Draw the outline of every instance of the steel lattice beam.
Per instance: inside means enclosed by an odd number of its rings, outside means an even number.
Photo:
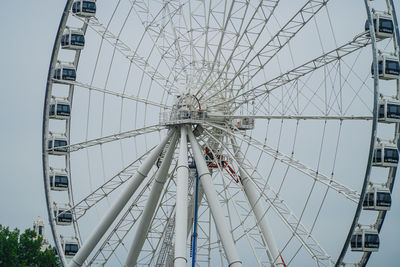
[[[342,184],[330,177],[309,167],[303,163],[290,156],[286,155],[278,150],[271,147],[266,144],[259,141],[247,135],[244,132],[238,133],[238,131],[234,132],[229,131],[219,125],[213,124],[206,122],[205,124],[221,130],[226,133],[231,135],[238,139],[247,143],[253,147],[259,150],[289,166],[301,172],[341,194],[353,202],[358,203],[360,196],[359,192],[348,187]]]
[[[114,34],[96,18],[94,17],[87,20],[73,14],[72,15],[76,18],[87,24],[89,27],[97,33],[105,40],[114,47],[124,56],[131,62],[141,70],[150,78],[153,80],[160,86],[168,92],[175,91],[179,92],[178,88],[175,85],[173,79],[172,81],[159,72],[159,70],[149,64],[148,60],[147,60],[139,55],[134,51],[123,41],[118,36]]]
[[[252,79],[255,76],[275,57],[280,50],[288,44],[290,40],[296,36],[300,31],[330,0],[308,0],[306,4],[275,34],[256,54],[256,55],[247,62],[241,65],[235,75],[227,85],[215,93],[208,96],[203,101],[208,101],[217,95],[228,88],[243,71],[250,71],[250,78],[242,85],[243,89]],[[260,64],[255,64],[256,68],[251,64],[253,61],[260,62]],[[249,70],[246,69],[251,66],[253,66],[253,68]]]
[[[331,257],[330,257],[319,243],[300,221],[295,214],[289,207],[283,199],[281,199],[274,189],[270,186],[261,178],[262,176],[258,171],[256,167],[252,165],[250,161],[244,158],[239,159],[231,152],[227,146],[215,138],[206,129],[205,131],[208,136],[219,142],[220,145],[225,148],[225,151],[229,153],[235,163],[239,166],[239,170],[247,176],[250,182],[257,186],[258,192],[276,213],[282,221],[290,230],[300,243],[305,247],[307,251],[316,262],[318,266],[330,266],[333,261]]]
[[[109,89],[103,88],[101,88],[84,83],[76,81],[61,80],[53,79],[54,82],[61,84],[72,85],[76,88],[84,88],[102,93],[115,96],[120,98],[132,100],[137,102],[146,104],[166,109],[170,109],[172,108],[168,106],[157,102],[130,95],[127,95],[123,93],[119,93],[115,91]]]
[[[152,125],[154,126],[150,126],[138,129],[128,131],[116,134],[98,138],[78,143],[69,145],[69,146],[60,147],[60,149],[67,148],[69,152],[73,152],[86,148],[97,145],[101,145],[106,143],[124,139],[138,136],[151,133],[156,131],[160,131],[164,129],[165,129],[165,127],[157,125]]]
[[[137,159],[115,175],[110,179],[92,192],[69,209],[75,216],[78,221],[87,211],[109,195],[117,189],[123,184],[134,176],[138,168],[143,162],[143,161],[148,155],[155,147],[154,147],[142,155]],[[63,212],[58,214],[55,218],[65,213],[67,210]]]
[[[253,100],[287,84],[315,71],[316,70],[340,59],[365,47],[370,44],[370,39],[366,33],[361,33],[352,40],[341,46],[305,63],[279,76],[256,86],[248,90],[245,90],[238,94],[232,99],[230,99],[229,102],[236,100],[232,110],[236,110],[241,105]],[[227,103],[228,101],[215,104],[215,106]],[[251,97],[247,96],[251,95]]]

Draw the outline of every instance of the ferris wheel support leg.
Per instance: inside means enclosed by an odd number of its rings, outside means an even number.
[[[195,211],[194,202],[194,200],[191,200],[189,204],[188,211],[187,230],[187,235],[190,235],[193,227]],[[197,209],[198,209],[200,205],[203,198],[203,190],[200,184],[199,183],[198,198],[198,205]]]
[[[186,267],[187,262],[186,253],[187,229],[188,207],[188,176],[189,172],[188,167],[188,159],[187,136],[187,130],[186,126],[182,126],[181,129],[179,156],[177,171],[176,201],[176,208],[175,229],[176,229],[174,266],[177,267]]]
[[[202,186],[208,202],[216,227],[219,237],[221,240],[225,253],[227,257],[229,267],[241,267],[242,263],[240,259],[234,242],[233,237],[225,220],[224,214],[222,208],[219,203],[218,197],[213,184],[212,183],[210,174],[200,147],[192,132],[188,131],[190,141],[195,160],[200,182]]]
[[[137,260],[147,236],[156,207],[160,197],[162,190],[167,179],[168,173],[172,160],[175,149],[178,134],[175,134],[171,141],[167,151],[159,169],[156,174],[155,181],[152,186],[150,194],[142,214],[140,220],[137,230],[135,231],[135,235],[131,246],[128,253],[124,266],[136,266]]]
[[[256,218],[259,228],[267,246],[267,254],[271,263],[271,266],[285,266],[280,253],[276,245],[275,239],[268,221],[263,204],[262,197],[257,190],[256,186],[242,169],[243,168],[239,168],[239,172],[244,191],[247,198]],[[235,140],[232,136],[231,140],[236,158],[238,163],[242,164],[244,159],[244,158]]]
[[[142,165],[138,169],[135,175],[129,181],[125,188],[122,192],[119,197],[112,205],[104,216],[94,229],[83,245],[78,251],[71,261],[68,266],[71,267],[77,267],[82,266],[84,262],[93,250],[102,237],[118,215],[131,197],[135,192],[145,178],[157,159],[157,158],[162,151],[164,147],[175,131],[169,131],[168,134],[162,141],[149,155],[144,161]]]

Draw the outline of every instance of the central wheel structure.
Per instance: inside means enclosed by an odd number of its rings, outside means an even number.
[[[358,1],[310,0],[298,1],[280,0],[248,1],[118,0],[114,1],[68,0],[61,19],[50,62],[43,116],[43,173],[49,219],[55,244],[63,266],[188,266],[364,266],[383,240],[379,236],[386,214],[389,210],[398,161],[400,99],[399,32],[393,0]]]

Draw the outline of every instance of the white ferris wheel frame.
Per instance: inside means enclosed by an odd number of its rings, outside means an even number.
[[[74,205],[71,176],[69,180],[68,194],[74,219],[72,223],[76,238],[81,247],[77,255],[69,266],[78,266],[82,265],[104,234],[108,227],[133,193],[138,187],[137,181],[144,179],[160,153],[168,142],[166,155],[172,155],[180,133],[179,162],[177,166],[176,229],[187,229],[185,221],[188,220],[188,205],[185,199],[188,187],[187,146],[189,142],[192,147],[204,193],[206,195],[230,266],[242,266],[230,232],[224,227],[221,209],[199,146],[193,133],[187,127],[171,128],[172,129],[160,145],[147,152],[84,199]],[[271,202],[271,207],[275,208],[289,227],[295,224],[302,229],[297,232],[296,237],[316,260],[317,264],[341,266],[348,249],[351,236],[358,224],[362,208],[362,203],[369,183],[374,149],[377,141],[378,115],[379,77],[374,75],[374,104],[372,117],[314,116],[254,116],[255,119],[336,120],[371,120],[372,127],[369,154],[363,185],[360,192],[353,190],[285,155],[272,150],[256,140],[245,136],[232,136],[233,159],[241,166],[245,161],[235,140],[247,143],[282,161],[342,194],[352,201],[358,203],[352,224],[338,259],[333,260],[313,238],[311,234],[291,212],[288,206],[278,198],[277,194],[271,189],[266,193],[262,191],[260,185],[250,179],[250,175],[243,166],[239,170],[245,194],[246,194],[267,244],[269,256],[273,258],[276,266],[282,265],[277,248],[270,232],[263,209],[256,197],[257,192]],[[365,33],[355,37],[352,41],[329,52],[251,90],[255,98],[290,82],[334,61],[338,58],[371,44],[375,73],[378,73],[378,52],[369,0],[364,0],[370,28],[369,37]],[[74,0],[67,0],[55,40],[48,73],[43,118],[42,149],[44,183],[49,220],[55,244],[63,266],[67,264],[56,225],[49,181],[49,152],[47,147],[49,132],[49,107],[52,99],[53,73],[57,62],[61,39]],[[113,45],[120,53],[133,62],[157,83],[163,86],[167,85],[169,92],[178,92],[178,88],[149,64],[145,59],[136,54],[122,41],[94,18],[90,19],[82,19],[84,34],[89,27],[103,36],[104,40]],[[81,241],[77,220],[89,209],[128,180],[130,185],[124,192],[125,196],[120,198],[96,229],[97,233],[90,236],[86,242]],[[66,136],[68,143],[68,152],[65,156],[66,169],[70,175],[70,153],[87,147],[158,131],[166,127],[155,125],[75,144],[70,144],[70,119],[66,119]],[[145,99],[114,92],[105,88],[100,88],[74,81],[60,81],[70,88],[68,98],[71,106],[75,86],[86,88],[170,110],[171,107]],[[299,25],[294,31],[291,23],[286,24],[275,37],[284,45],[301,29],[313,15],[304,9],[298,12],[295,18],[302,18]],[[178,232],[176,237],[175,254],[175,266],[186,266],[186,231]],[[171,163],[171,158],[166,156],[157,174],[148,182],[155,181],[152,191],[162,194],[162,187],[155,185],[164,185],[168,176],[168,168]],[[399,58],[400,36],[393,0],[386,0],[395,25],[394,40],[395,55]],[[153,198],[153,202],[149,201],[148,214],[143,216],[144,225],[150,221],[157,199]],[[397,168],[391,166],[387,180],[388,186],[392,192]],[[131,247],[126,264],[130,265],[134,263],[140,251]],[[377,216],[375,227],[379,232],[386,216],[386,211],[380,211]],[[310,0],[307,3],[321,9],[329,0],[317,1]],[[359,262],[360,266],[365,266],[372,252],[364,252]],[[395,137],[400,145],[400,125],[396,123]],[[81,51],[77,50],[73,62],[74,66],[78,66]],[[137,235],[135,240],[143,244],[144,236]],[[209,123],[205,124],[223,131],[223,127]],[[400,85],[397,81],[397,99],[400,98]],[[246,90],[234,98],[238,98],[251,91]],[[271,5],[277,5],[279,1],[271,1]],[[206,130],[206,134],[211,138],[214,137]],[[273,194],[273,199],[264,194]],[[205,100],[212,101],[211,95]],[[114,229],[109,238],[118,230]],[[240,118],[240,116],[231,116],[230,118]],[[222,103],[214,103],[215,107]],[[200,99],[205,95],[198,95]],[[184,138],[188,134],[189,140]]]

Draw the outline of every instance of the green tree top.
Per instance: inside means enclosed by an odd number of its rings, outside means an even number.
[[[30,229],[26,229],[24,233],[20,234],[20,230],[16,229],[12,231],[7,227],[0,226],[0,267],[47,267],[60,266],[59,261],[56,255],[55,249],[50,247],[43,251],[41,251],[42,243],[42,237],[38,237],[34,231]]]

